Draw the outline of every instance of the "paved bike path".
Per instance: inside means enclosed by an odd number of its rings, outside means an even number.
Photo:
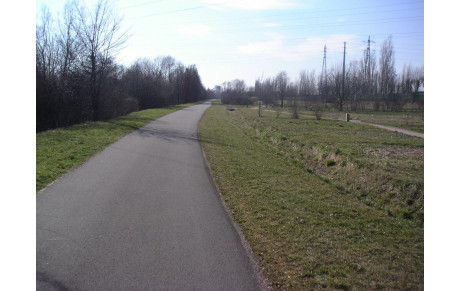
[[[37,290],[247,290],[256,290],[260,289],[255,273],[231,221],[224,208],[205,164],[197,135],[198,121],[210,103],[190,107],[165,116],[126,136],[99,153],[79,168],[61,178],[36,196],[36,230]]]

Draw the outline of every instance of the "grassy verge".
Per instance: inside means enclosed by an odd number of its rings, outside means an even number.
[[[379,145],[416,150],[423,147],[423,141],[370,127],[327,120],[317,121],[309,119],[293,120],[272,115],[257,119],[257,111],[240,107],[235,112],[226,111],[224,106],[212,106],[204,115],[200,124],[200,137],[214,177],[218,187],[258,259],[265,274],[276,289],[307,290],[315,289],[340,290],[423,290],[423,219],[415,216],[392,215],[392,211],[406,211],[410,213],[421,211],[410,208],[423,209],[423,198],[407,204],[402,196],[392,195],[381,200],[378,193],[372,194],[362,189],[355,191],[347,189],[346,170],[356,175],[354,179],[366,179],[365,175],[381,167],[378,155]],[[398,162],[390,159],[387,171],[392,168],[391,163],[397,164],[401,172],[387,173],[392,177],[400,177],[406,169],[403,161]],[[411,179],[423,179],[423,161],[421,173],[412,173]],[[395,183],[393,191],[402,185]],[[372,179],[381,177],[375,174]],[[404,155],[410,155],[407,150]]]
[[[323,120],[319,121],[308,119],[293,120],[287,117],[276,119],[273,113],[266,114],[264,118],[257,118],[257,114],[242,108],[239,111],[246,120],[242,124],[248,128],[254,130],[257,137],[263,142],[271,146],[328,182],[332,183],[339,189],[356,196],[365,203],[384,210],[390,215],[401,216],[423,222],[424,198],[423,194],[424,182],[424,143],[423,139],[383,130],[366,125],[360,125],[331,120]]]
[[[378,111],[349,111],[350,118],[360,120],[364,122],[377,124],[396,127],[423,133],[424,131],[424,113],[421,111],[410,111],[392,112],[384,111],[386,112]],[[345,114],[346,110],[343,112],[336,111],[334,108],[320,112],[323,119],[341,120],[345,120]],[[314,118],[315,116],[315,111],[300,109],[299,114]],[[289,111],[289,109],[283,111]]]
[[[364,122],[396,127],[422,133],[424,132],[424,113],[420,111],[387,112],[365,111],[360,111],[356,112],[350,112],[350,118],[363,121]],[[321,112],[322,119],[341,120],[345,120],[345,115],[346,109],[344,112],[340,112],[333,109],[329,109]],[[315,111],[300,109],[298,113],[305,118],[315,118]],[[290,108],[280,109],[281,113],[280,116],[291,116]],[[267,108],[262,111],[268,113],[265,115],[272,115],[268,112],[278,110],[273,108]]]
[[[127,134],[158,118],[191,105],[192,104],[185,104],[183,105],[171,106],[166,108],[152,109],[135,112],[128,115],[107,121],[91,122],[70,127],[57,129],[39,133],[36,136],[36,190],[37,192],[59,177],[82,164],[95,154]]]
[[[351,118],[355,119],[359,119],[365,122],[391,126],[396,127],[402,128],[422,133],[424,132],[424,113],[419,111],[413,112],[407,111],[409,112],[363,112],[351,113]]]
[[[349,112],[352,119],[358,119],[364,122],[372,123],[390,126],[397,127],[422,133],[424,132],[424,113],[420,111],[411,111],[393,112],[371,111],[358,111],[356,112]],[[337,119],[344,120],[346,109],[344,112],[340,112],[332,110],[324,111],[322,113],[323,118],[332,119]],[[314,117],[315,115],[313,111],[304,110],[300,110],[299,114],[304,114],[309,116]]]

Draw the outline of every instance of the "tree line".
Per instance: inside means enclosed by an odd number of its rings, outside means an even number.
[[[401,73],[397,75],[395,67],[395,52],[391,36],[381,44],[379,62],[374,52],[364,50],[363,57],[359,60],[352,60],[347,63],[344,76],[343,65],[340,63],[328,68],[324,68],[320,75],[316,74],[315,70],[302,70],[296,81],[291,81],[286,71],[281,71],[274,77],[256,80],[254,86],[248,87],[243,80],[238,79],[224,83],[220,86],[216,86],[214,90],[221,98],[223,104],[250,104],[255,97],[266,104],[285,106],[287,101],[290,106],[297,106],[298,102],[302,100],[306,110],[312,103],[316,106],[323,106],[327,104],[333,104],[338,110],[342,111],[345,104],[348,110],[364,110],[366,104],[372,103],[375,110],[399,110],[404,102],[412,102],[423,107],[423,94],[419,91],[424,83],[424,68],[405,65]]]
[[[122,18],[117,15],[113,5],[107,0],[99,0],[96,6],[90,8],[75,0],[66,2],[63,12],[55,20],[46,6],[42,11],[40,24],[36,25],[36,131],[41,131],[89,121],[105,120],[139,110],[204,100],[207,93],[203,86],[196,65],[186,66],[170,56],[161,56],[154,59],[140,58],[128,67],[116,63],[115,56],[126,44],[130,33],[121,29]]]

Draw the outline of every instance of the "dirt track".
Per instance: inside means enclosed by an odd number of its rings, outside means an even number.
[[[350,122],[359,123],[373,126],[377,127],[391,131],[398,132],[408,135],[415,136],[415,137],[424,138],[424,134],[422,133],[417,132],[404,129],[395,127],[376,124],[371,123],[363,122],[360,120],[350,120]]]

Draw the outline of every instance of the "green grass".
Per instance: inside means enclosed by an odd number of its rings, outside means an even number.
[[[397,112],[383,111],[376,111],[368,109],[364,111],[348,111],[345,107],[342,113],[329,105],[327,109],[323,110],[321,113],[321,119],[345,120],[345,113],[348,112],[351,119],[360,120],[364,122],[396,127],[423,133],[424,131],[424,113],[422,109],[415,109],[407,108]],[[300,107],[298,113],[305,118],[315,118],[315,112],[310,110],[305,110],[303,102],[299,102]],[[285,108],[280,110],[285,113],[280,114],[286,117],[291,116],[292,109],[289,107]],[[263,111],[270,115],[269,110],[276,111],[279,107],[275,108],[267,108]]]
[[[135,112],[125,116],[106,121],[94,122],[90,122],[65,128],[61,128],[39,133],[36,136],[36,190],[37,192],[59,177],[82,164],[95,154],[127,134],[158,118],[191,105],[192,104],[185,104],[183,105],[171,106],[166,108],[152,109]]]
[[[407,111],[409,112],[367,112],[351,113],[351,118],[355,119],[359,119],[364,122],[379,124],[402,128],[422,133],[424,132],[424,113],[417,111],[413,112]]]
[[[212,106],[204,115],[200,124],[200,137],[216,183],[225,201],[250,244],[266,275],[276,289],[303,290],[321,289],[334,290],[422,290],[424,277],[423,256],[423,197],[423,192],[408,200],[396,189],[405,189],[417,192],[412,185],[417,181],[423,185],[423,155],[421,162],[411,155],[411,150],[423,149],[423,140],[413,138],[362,125],[328,120],[299,119],[294,120],[264,113],[264,117],[258,119],[257,111],[240,107],[234,112],[226,111],[224,106]],[[384,185],[396,192],[392,195],[372,193],[364,189],[369,181],[365,176],[382,168],[386,169],[370,177],[372,181],[386,175],[392,179]],[[382,165],[378,153],[389,148],[402,149],[401,154],[384,160],[390,165]],[[353,191],[348,183],[357,179],[365,179],[357,182],[361,190]],[[405,165],[405,159],[412,160],[413,166]],[[336,165],[327,166],[329,160],[334,161]],[[390,215],[391,211],[399,211],[397,215]],[[422,168],[413,172],[414,165]],[[355,175],[353,179],[347,179],[347,175]]]
[[[424,155],[424,143],[423,139],[389,131],[362,124],[347,123],[340,121],[327,119],[319,121],[303,116],[299,119],[293,121],[287,113],[276,119],[276,113],[266,111],[263,118],[259,118],[255,111],[241,107],[239,112],[244,120],[241,124],[248,129],[253,130],[260,141],[274,148],[280,153],[294,161],[345,192],[354,195],[368,204],[384,210],[390,215],[399,215],[403,212],[411,213],[409,217],[416,218],[419,223],[423,223],[423,203],[424,169],[423,165]]]
[[[365,122],[397,127],[422,133],[424,132],[424,112],[422,111],[409,110],[397,112],[381,111],[356,111],[356,112],[344,110],[342,113],[335,110],[330,109],[322,112],[322,117],[326,119],[334,119],[345,120],[345,112],[349,113],[351,119],[358,119]],[[298,114],[305,114],[313,117],[315,112],[302,109]]]

